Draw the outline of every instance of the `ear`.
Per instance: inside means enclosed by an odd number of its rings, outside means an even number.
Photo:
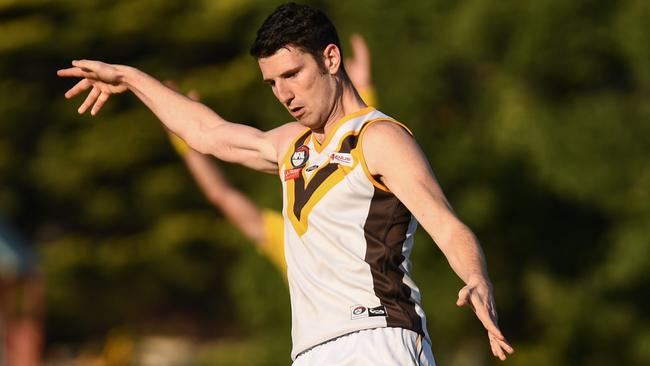
[[[327,71],[332,75],[336,74],[339,70],[342,62],[340,49],[334,44],[329,44],[323,51],[324,64]]]

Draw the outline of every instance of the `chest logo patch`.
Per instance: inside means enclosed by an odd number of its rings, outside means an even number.
[[[295,150],[291,157],[291,163],[294,168],[300,168],[304,166],[307,162],[309,158],[309,149],[306,145],[302,145]]]
[[[354,161],[352,155],[349,153],[331,153],[330,156],[330,162],[332,163],[350,167],[353,166]]]

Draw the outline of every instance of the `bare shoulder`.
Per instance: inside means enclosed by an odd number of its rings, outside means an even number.
[[[379,142],[379,143],[393,141],[398,141],[403,139],[412,140],[412,136],[406,128],[399,123],[388,120],[380,120],[369,125],[364,133],[364,143],[368,143],[373,144]]]
[[[415,140],[408,130],[400,124],[390,121],[378,121],[367,127],[367,130],[364,132],[362,144],[364,156],[371,174],[382,175],[385,166],[407,166],[411,164],[414,158],[419,160],[424,157]]]
[[[367,127],[363,134],[362,141],[364,153],[367,159],[379,155],[380,157],[386,154],[390,154],[402,150],[410,145],[414,145],[415,141],[408,130],[400,124],[388,120],[384,121],[378,121],[373,123]]]

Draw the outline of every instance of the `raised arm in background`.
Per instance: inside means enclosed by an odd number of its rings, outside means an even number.
[[[217,163],[207,156],[192,149],[182,140],[172,133],[168,131],[171,143],[188,168],[192,176],[209,202],[223,214],[227,220],[247,238],[254,243],[259,251],[271,260],[286,278],[286,263],[284,258],[283,239],[283,220],[280,213],[269,209],[262,209],[240,190],[232,186]],[[200,97],[198,91],[190,91],[187,95],[190,99],[198,101]],[[169,81],[165,83],[172,88],[176,89],[175,85]]]
[[[378,105],[375,89],[372,81],[371,60],[371,55],[365,39],[359,33],[355,33],[350,37],[350,41],[353,57],[345,60],[345,67],[349,77],[366,105],[374,107]]]

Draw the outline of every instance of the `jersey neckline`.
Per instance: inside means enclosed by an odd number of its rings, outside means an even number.
[[[312,130],[309,137],[313,142],[314,147],[317,152],[321,153],[325,147],[329,144],[332,138],[336,133],[340,126],[351,119],[359,117],[369,113],[375,110],[375,107],[368,106],[359,110],[343,116],[335,123],[331,131],[325,135],[324,143],[319,143],[317,139],[316,139]]]

